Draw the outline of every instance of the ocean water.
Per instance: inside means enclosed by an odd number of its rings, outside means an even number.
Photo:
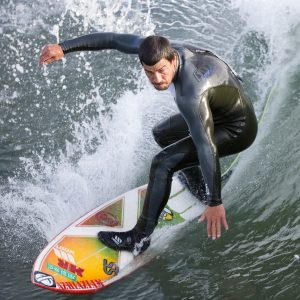
[[[300,299],[300,184],[300,128],[299,124],[300,106],[300,53],[300,2],[296,0],[275,1],[267,0],[181,0],[114,1],[102,0],[25,1],[15,0],[2,0],[0,7],[0,42],[2,50],[0,88],[0,290],[2,299],[145,299],[149,297],[159,299]],[[154,33],[212,50],[225,59],[243,78],[246,91],[251,98],[258,116],[262,114],[265,104],[269,100],[255,143],[242,154],[222,192],[230,228],[218,241],[207,240],[204,226],[193,222],[184,228],[155,260],[110,288],[91,296],[72,296],[56,294],[33,286],[30,282],[31,267],[37,255],[49,240],[75,219],[96,206],[127,190],[147,182],[151,158],[159,150],[151,135],[152,125],[177,110],[169,92],[157,92],[148,83],[136,57],[115,51],[69,53],[63,60],[47,67],[38,66],[38,57],[43,45],[98,31],[109,31],[147,35]],[[227,163],[222,161],[223,169]]]

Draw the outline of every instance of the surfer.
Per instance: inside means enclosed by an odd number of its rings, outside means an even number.
[[[41,53],[40,58],[40,64],[49,64],[62,58],[65,54],[76,51],[88,51],[110,49],[115,49],[130,54],[137,54],[144,70],[151,84],[158,90],[168,90],[172,93],[180,113],[171,116],[154,127],[153,132],[156,142],[163,148],[153,159],[150,170],[149,183],[141,216],[133,229],[126,232],[99,232],[98,237],[107,246],[117,250],[133,251],[136,255],[146,250],[150,244],[150,237],[156,226],[160,215],[168,200],[171,188],[172,177],[175,171],[181,171],[181,177],[196,196],[205,194],[204,201],[208,206],[201,216],[199,221],[207,221],[207,234],[214,240],[221,236],[221,226],[228,230],[225,210],[221,196],[221,175],[219,157],[230,155],[243,151],[253,143],[257,133],[257,120],[251,103],[245,95],[239,78],[227,64],[213,53],[190,45],[175,43],[170,43],[168,39],[160,36],[150,36],[146,38],[129,34],[105,33],[95,33],[68,40],[58,44],[45,45]]]

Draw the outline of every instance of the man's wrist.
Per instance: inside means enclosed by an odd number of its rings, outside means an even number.
[[[221,199],[216,200],[216,199],[212,200],[207,201],[208,206],[212,207],[222,205],[223,204]]]
[[[68,53],[67,52],[66,46],[64,42],[62,42],[58,44],[61,48],[64,54]]]

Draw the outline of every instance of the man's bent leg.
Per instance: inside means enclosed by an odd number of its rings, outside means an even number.
[[[163,149],[154,159],[151,167],[149,184],[141,217],[139,219],[136,227],[147,234],[151,234],[156,225],[161,212],[166,204],[170,194],[172,177],[174,172],[184,169],[184,173],[189,176],[189,185],[195,186],[200,192],[200,196],[204,194],[205,184],[200,170],[197,151],[191,137],[187,136]],[[239,121],[228,124],[218,124],[214,129],[215,142],[219,153],[219,157],[230,155],[241,151],[245,149],[251,144],[256,133],[256,118],[251,111],[245,110],[244,122]],[[176,115],[176,122],[172,127],[172,118],[169,119],[169,132],[161,126],[160,133],[166,133],[168,137],[172,137],[172,129],[176,129],[177,135],[180,128],[184,129],[184,125]],[[232,135],[232,128],[229,132],[228,126],[235,128],[237,135]],[[156,137],[156,140],[163,139]],[[180,127],[175,125],[180,124]]]
[[[133,251],[136,255],[146,250],[150,244],[150,236],[156,227],[159,217],[169,198],[171,187],[173,173],[183,168],[198,164],[197,152],[192,140],[191,137],[187,137],[164,149],[154,157],[151,167],[149,182],[146,194],[142,213],[136,225],[132,230],[125,232],[99,232],[98,235],[99,239],[106,245],[111,248],[118,250],[122,250]]]
[[[149,236],[153,231],[158,221],[160,214],[167,202],[170,194],[172,177],[174,172],[182,169],[191,167],[199,164],[196,149],[190,136],[188,136],[164,148],[154,159],[151,167],[150,176],[150,180],[146,195],[142,214],[138,221],[136,226],[131,230],[127,232],[100,232],[98,235],[100,240],[106,245],[114,249],[132,251],[137,254],[145,251],[150,244],[150,240]],[[250,113],[245,116],[244,124],[232,124],[237,130],[236,135],[232,135],[232,127],[230,131],[227,126],[215,126],[215,141],[220,157],[233,154],[245,149],[253,142],[253,137],[256,133],[256,119]]]
[[[188,136],[189,136],[189,130],[187,125],[184,119],[181,114],[176,114],[172,116],[171,116],[155,125],[155,126],[152,130],[154,138],[158,145],[162,148],[164,148]]]
[[[156,125],[153,129],[153,135],[155,140],[160,147],[164,148],[184,138],[189,136],[189,130],[187,125],[182,115],[180,114],[176,114],[164,120]],[[188,188],[190,192],[200,200],[204,200],[203,196],[205,192],[205,185],[200,168],[198,165],[192,167],[186,168],[180,171],[178,175],[181,182]]]
[[[137,228],[148,235],[152,233],[158,221],[160,215],[168,200],[170,195],[172,179],[174,172],[189,167],[194,166],[198,164],[198,160],[196,148],[193,143],[191,137],[187,137],[165,148],[159,153],[153,159],[150,171],[149,181],[142,213],[137,223],[136,229]]]

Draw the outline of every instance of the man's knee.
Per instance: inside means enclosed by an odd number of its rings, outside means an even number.
[[[175,161],[171,158],[173,157],[169,155],[167,151],[163,150],[161,151],[153,157],[151,165],[151,171],[155,172],[155,173],[159,172],[160,173],[172,174],[174,173],[173,170],[175,166]]]
[[[158,145],[162,147],[166,147],[168,144],[167,137],[168,139],[166,132],[166,121],[165,121],[158,123],[152,130],[152,131],[154,139]]]
[[[182,155],[179,153],[173,154],[168,152],[168,149],[160,151],[157,155],[155,155],[152,161],[151,167],[151,171],[156,173],[157,172],[169,174],[173,174],[177,169],[178,161],[178,156]]]
[[[163,152],[165,152],[164,150],[160,152],[153,157],[151,165],[151,169],[155,169],[155,170],[159,169],[163,169],[165,168],[165,164],[164,159],[166,158],[166,154]]]
[[[152,132],[154,139],[155,140],[157,144],[161,146],[161,133],[158,129],[156,125],[152,130]]]

